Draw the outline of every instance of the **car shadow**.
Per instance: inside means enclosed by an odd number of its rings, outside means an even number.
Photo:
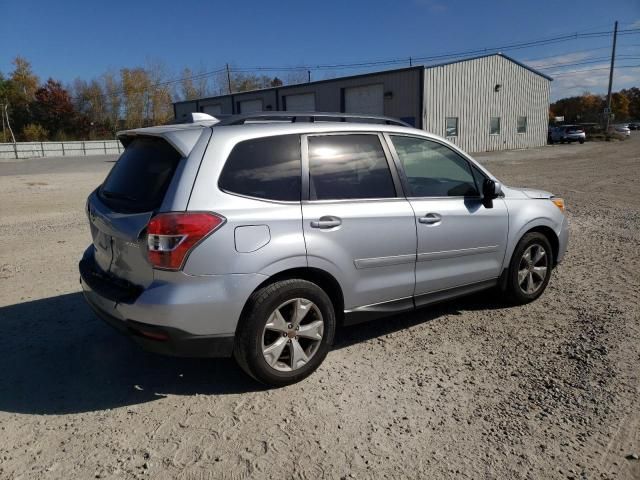
[[[85,303],[81,293],[73,293],[0,308],[0,411],[41,414],[58,414],[100,410],[154,401],[168,394],[191,395],[196,393],[216,395],[238,393],[264,389],[261,385],[246,376],[231,359],[191,359],[167,357],[146,352],[97,318]]]
[[[334,349],[344,348],[364,341],[383,336],[446,316],[451,315],[458,315],[465,311],[486,310],[496,310],[508,308],[507,304],[492,289],[463,297],[435,304],[413,311],[380,318],[364,323],[342,327],[338,329],[334,345]]]
[[[85,303],[80,292],[0,307],[0,411],[35,414],[60,414],[102,410],[150,402],[168,395],[226,395],[267,389],[243,373],[232,359],[191,359],[167,357],[146,352],[97,318]],[[339,329],[334,349],[344,348],[359,342],[413,326],[445,315],[454,314],[461,310],[499,308],[499,304],[487,299],[485,294],[438,305],[425,310],[399,315]]]

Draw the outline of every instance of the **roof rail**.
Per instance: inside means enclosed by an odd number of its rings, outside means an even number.
[[[376,115],[356,114],[351,114],[327,112],[307,112],[266,111],[247,114],[234,115],[220,120],[215,126],[241,125],[253,121],[263,122],[276,121],[284,121],[288,120],[292,123],[299,122],[305,122],[328,121],[327,119],[335,119],[342,122],[349,120],[360,120],[364,123],[383,123],[389,125],[393,125],[409,127],[412,126],[400,120],[394,118]]]

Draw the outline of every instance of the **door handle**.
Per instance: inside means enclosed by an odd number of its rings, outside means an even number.
[[[331,216],[322,216],[319,220],[311,221],[310,224],[312,228],[327,229],[337,227],[341,225],[341,219],[337,217]]]
[[[424,216],[419,218],[419,222],[423,224],[426,224],[431,225],[439,223],[442,221],[442,216],[436,213],[428,213]]]

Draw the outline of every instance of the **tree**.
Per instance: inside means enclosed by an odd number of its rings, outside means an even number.
[[[621,90],[620,93],[626,96],[629,101],[628,112],[629,118],[635,121],[640,120],[640,88],[636,87]]]
[[[22,131],[25,125],[30,122],[31,113],[30,110],[30,104],[34,99],[35,92],[38,88],[39,80],[32,70],[31,65],[25,58],[18,56],[13,60],[14,69],[4,87],[5,93],[5,102],[9,105],[8,112],[13,126],[16,131]]]
[[[121,77],[123,97],[124,117],[124,123],[126,128],[136,128],[144,126],[148,116],[149,96],[149,87],[150,83],[148,74],[142,67],[130,69],[126,68],[121,70]]]
[[[121,85],[115,73],[107,72],[102,77],[102,82],[104,86],[105,104],[106,115],[105,122],[106,126],[113,135],[120,127],[122,103],[121,92]]]
[[[555,101],[550,107],[556,116],[564,116],[566,122],[579,122],[583,123],[590,122],[597,122],[601,120],[604,106],[604,97],[586,92],[579,96],[565,98]]]
[[[61,83],[49,78],[46,84],[35,91],[35,99],[31,105],[33,119],[35,123],[40,125],[45,129],[53,133],[58,137],[66,137],[65,134],[74,135],[78,128],[83,126],[78,124],[78,116],[67,90],[62,87]]]
[[[612,93],[611,109],[615,119],[617,121],[625,120],[629,118],[629,111],[630,101],[624,93],[620,92]]]
[[[49,133],[41,125],[35,124],[27,124],[22,131],[22,138],[26,141],[47,141]]]

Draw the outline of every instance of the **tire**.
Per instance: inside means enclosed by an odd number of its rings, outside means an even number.
[[[552,257],[553,253],[550,243],[546,236],[537,232],[531,232],[524,235],[516,247],[512,256],[507,276],[506,292],[509,300],[512,304],[525,304],[533,301],[540,297],[546,288],[550,279],[553,263]],[[536,261],[539,249],[544,251],[543,257]],[[544,267],[544,278],[539,278],[542,271],[540,267]],[[528,251],[531,263],[524,257]],[[528,274],[524,275],[525,270]]]
[[[585,140],[584,139],[580,139],[579,142],[580,144],[584,144],[585,142]]]
[[[237,329],[233,355],[240,367],[249,375],[258,381],[272,387],[280,387],[298,382],[310,375],[319,367],[329,351],[334,339],[336,324],[336,316],[333,304],[325,292],[314,283],[299,279],[290,279],[276,282],[260,289],[253,293],[247,303]],[[303,313],[303,318],[296,323],[295,312]]]

